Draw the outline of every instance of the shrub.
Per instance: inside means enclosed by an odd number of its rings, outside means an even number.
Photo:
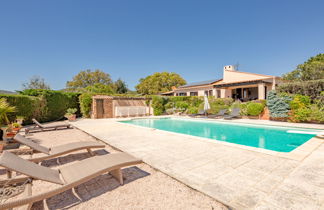
[[[297,94],[297,95],[294,96],[292,101],[290,103],[290,107],[293,111],[294,110],[301,108],[307,107],[311,103],[310,98],[309,96],[305,96]]]
[[[152,99],[152,107],[154,111],[154,115],[161,115],[165,112],[165,108],[164,106],[166,103],[166,99],[162,98],[164,97],[157,96],[153,96]]]
[[[312,100],[319,99],[320,96],[322,91],[324,90],[324,79],[319,79],[321,80],[314,80],[299,82],[292,82],[280,84],[277,89],[280,92],[284,92],[292,94],[296,94],[305,95],[309,96]]]
[[[187,109],[187,113],[190,114],[197,114],[198,112],[198,107],[190,107]]]
[[[303,107],[292,111],[290,118],[290,121],[295,122],[304,122],[308,121],[311,113],[311,110],[307,107]]]
[[[257,116],[261,114],[263,112],[264,106],[262,103],[252,102],[250,103],[248,103],[246,107],[247,111],[246,110],[247,114],[247,115],[252,116]]]
[[[276,118],[284,118],[288,117],[289,108],[289,102],[291,99],[290,97],[286,96],[278,96],[276,92],[276,91],[273,90],[268,92],[267,100],[267,104],[270,114],[271,117]]]
[[[80,109],[83,117],[88,118],[90,117],[91,108],[92,104],[92,98],[93,94],[88,93],[84,93],[79,96]]]
[[[35,96],[40,98],[43,103],[44,101],[44,108],[38,118],[38,120],[39,120],[43,122],[49,121],[58,120],[63,118],[67,109],[70,108],[75,108],[79,111],[79,104],[78,99],[79,93],[66,92],[49,90],[33,89],[29,89],[20,92],[21,94],[31,96]]]
[[[248,110],[247,105],[248,107],[249,102],[245,103],[241,103],[239,106],[240,110],[240,115],[243,116],[247,116],[248,114]]]
[[[15,116],[19,116],[24,118],[24,123],[27,124],[32,122],[31,119],[34,118],[38,118],[43,114],[45,106],[45,103],[43,99],[38,97],[29,96],[21,95],[15,95],[9,94],[11,95],[6,95],[2,94],[1,96],[0,94],[0,98],[6,98],[8,103],[12,106],[15,106],[16,108],[15,112],[13,113],[8,114],[9,120],[12,121],[17,117]]]
[[[310,106],[310,112],[309,116],[308,121],[322,123],[324,123],[324,108],[323,106],[319,106],[315,104],[314,104]]]
[[[189,107],[189,104],[185,101],[178,101],[175,103],[175,107],[180,109],[185,110]]]

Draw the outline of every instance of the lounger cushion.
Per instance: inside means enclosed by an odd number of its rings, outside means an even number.
[[[71,165],[64,166],[59,169],[64,180],[67,184],[80,181],[84,179],[94,178],[106,171],[114,170],[123,167],[135,164],[141,163],[142,161],[126,153],[116,153],[114,154],[110,154],[99,156],[95,156],[78,162]]]
[[[38,179],[58,184],[64,184],[64,183],[60,178],[59,171],[55,169],[52,169],[47,167],[41,166],[37,164],[19,157],[7,151],[4,151],[0,157],[0,165],[13,171],[15,171],[28,176]]]
[[[28,139],[23,136],[19,134],[18,134],[14,137],[14,141],[15,140],[20,143],[30,147],[31,148],[39,152],[49,155],[50,153],[50,149],[40,145],[41,144],[38,144],[29,139]]]
[[[80,142],[76,142],[65,144],[50,148],[49,154],[52,155],[62,154],[68,152],[66,151],[70,152],[79,150],[83,149],[92,148],[102,148],[106,146],[104,144],[92,141],[82,141]]]

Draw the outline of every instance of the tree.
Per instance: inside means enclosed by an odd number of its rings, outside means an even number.
[[[152,75],[145,77],[147,78],[142,78],[138,81],[140,82],[136,87],[138,93],[145,94],[156,94],[172,90],[173,86],[177,87],[186,84],[186,82],[179,74],[167,72],[157,72]]]
[[[30,81],[23,84],[23,88],[24,90],[29,89],[45,89],[49,90],[50,88],[51,87],[47,84],[46,84],[44,79],[38,76],[33,76],[30,80]]]
[[[114,92],[114,88],[113,90],[112,85],[107,85],[100,83],[96,83],[96,84],[88,86],[85,89],[84,87],[85,92],[101,94],[113,94]]]
[[[109,85],[113,84],[111,78],[109,74],[102,71],[98,69],[94,71],[93,71],[89,69],[84,71],[79,72],[76,76],[73,77],[72,81],[68,81],[65,86],[69,89],[73,90],[77,90],[98,84]]]
[[[283,75],[283,79],[287,80],[296,81],[304,81],[313,80],[324,79],[324,54],[319,54],[314,57],[312,57],[302,64],[298,65],[296,69],[291,72],[288,73]]]
[[[114,83],[115,92],[119,94],[123,94],[128,92],[128,89],[126,84],[123,80],[119,79]]]

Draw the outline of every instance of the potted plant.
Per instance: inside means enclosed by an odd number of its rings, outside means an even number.
[[[18,132],[21,128],[21,124],[17,123],[12,123],[12,130],[16,132]]]
[[[24,118],[23,116],[16,116],[16,122],[21,125],[23,124]]]
[[[3,135],[1,136],[5,137],[8,130],[9,120],[7,116],[7,113],[10,113],[15,112],[15,107],[10,105],[7,101],[6,98],[0,98],[0,124]]]
[[[76,108],[69,108],[64,116],[70,121],[75,121],[76,119],[76,114],[74,114],[78,111],[77,110]]]

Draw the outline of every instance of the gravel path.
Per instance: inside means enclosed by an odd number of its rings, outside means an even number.
[[[224,205],[209,197],[197,191],[192,189],[172,178],[158,171],[146,164],[141,164],[133,167],[123,169],[125,184],[121,187],[117,181],[108,174],[103,175],[77,187],[75,191],[77,195],[73,194],[71,190],[50,198],[45,201],[50,209],[97,209],[170,209],[227,209]],[[34,133],[27,136],[44,145],[51,146],[77,141],[96,141],[96,139],[81,131],[76,129],[68,129],[62,130]],[[81,152],[72,154],[56,159],[45,161],[42,164],[47,166],[54,167],[65,164],[73,164],[74,161],[90,157],[85,153]],[[42,192],[57,186],[40,181],[34,181],[33,192]],[[95,152],[99,155],[107,153],[119,152],[107,145],[105,150],[98,150]],[[33,205],[33,209],[44,209],[43,202],[38,202]]]

